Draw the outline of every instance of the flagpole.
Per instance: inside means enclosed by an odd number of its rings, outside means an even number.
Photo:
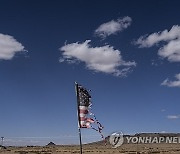
[[[77,111],[78,125],[79,138],[80,148],[80,154],[82,154],[82,143],[81,134],[80,121],[79,116],[80,118],[79,113],[79,96],[78,85],[76,81],[75,83],[75,88],[77,100]]]

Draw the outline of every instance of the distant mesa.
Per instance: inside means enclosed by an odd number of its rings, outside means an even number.
[[[127,144],[127,140],[126,137],[152,137],[150,138],[159,137],[167,137],[171,138],[172,137],[176,137],[180,138],[180,133],[136,133],[138,134],[134,134],[130,135],[126,134],[123,135],[124,139],[124,144]],[[104,145],[104,143],[107,143],[107,145],[110,145],[109,140],[110,136],[106,136],[108,137],[105,137],[105,141],[100,141],[89,143],[89,145],[96,145],[101,146],[99,145]]]
[[[51,142],[46,145],[48,146],[56,146],[56,144],[52,142]]]

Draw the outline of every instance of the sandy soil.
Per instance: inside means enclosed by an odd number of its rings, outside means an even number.
[[[113,148],[109,145],[106,146],[102,145],[83,145],[83,153],[86,154],[180,154],[180,144],[125,144],[115,149]],[[2,149],[0,150],[0,154],[78,154],[80,153],[79,148],[79,146],[51,146],[41,147],[35,146],[37,147],[7,147],[7,149]]]

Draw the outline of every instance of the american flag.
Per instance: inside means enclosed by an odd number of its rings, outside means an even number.
[[[88,90],[83,87],[80,85],[76,83],[76,92],[77,96],[78,110],[78,114],[79,128],[90,128],[100,133],[100,134],[102,138],[105,142],[105,146],[106,144],[106,142],[104,137],[102,133],[103,128],[104,128],[101,124],[97,119],[95,115],[91,111],[92,102],[91,101],[91,96]]]
[[[95,122],[94,119],[87,117],[87,116],[89,113],[89,109],[91,106],[91,96],[88,91],[89,90],[87,90],[80,85],[78,85],[78,111],[80,128],[89,128],[91,127],[91,123],[94,123]]]

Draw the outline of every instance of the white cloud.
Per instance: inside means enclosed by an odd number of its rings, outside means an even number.
[[[169,30],[165,30],[161,32],[154,33],[149,35],[141,36],[138,40],[134,42],[137,46],[138,44],[140,48],[149,47],[151,47],[155,45],[158,45],[158,43],[163,42],[167,43],[163,45],[162,46],[158,51],[158,55],[163,58],[167,58],[170,62],[180,62],[180,26],[176,25],[175,25],[168,31]]]
[[[101,24],[95,31],[95,35],[96,35],[104,39],[108,36],[113,34],[117,34],[117,32],[119,32],[127,28],[131,24],[132,20],[130,17],[127,16],[121,19],[113,20],[112,20],[106,23]]]
[[[12,59],[17,52],[25,51],[24,50],[24,46],[20,43],[14,39],[14,37],[9,35],[5,35],[0,33],[0,59],[7,60],[8,60]]]
[[[170,119],[180,119],[180,115],[168,115],[167,118]]]
[[[164,80],[161,84],[162,85],[170,87],[180,87],[180,73],[178,74],[176,74],[175,77],[177,80],[173,81],[170,81],[168,78]]]
[[[102,72],[110,74],[113,74],[117,76],[126,76],[127,73],[131,71],[132,66],[136,66],[136,63],[134,62],[125,62],[122,58],[121,53],[120,51],[115,49],[111,46],[108,45],[100,47],[92,47],[88,44],[92,41],[88,40],[86,40],[86,41],[82,43],[78,43],[78,42],[65,45],[59,49],[64,52],[62,54],[63,56],[64,57],[60,59],[60,62],[66,61],[72,63],[74,63],[78,61],[83,62],[85,63],[87,68],[94,71],[98,72]],[[118,67],[122,67],[121,69]]]

